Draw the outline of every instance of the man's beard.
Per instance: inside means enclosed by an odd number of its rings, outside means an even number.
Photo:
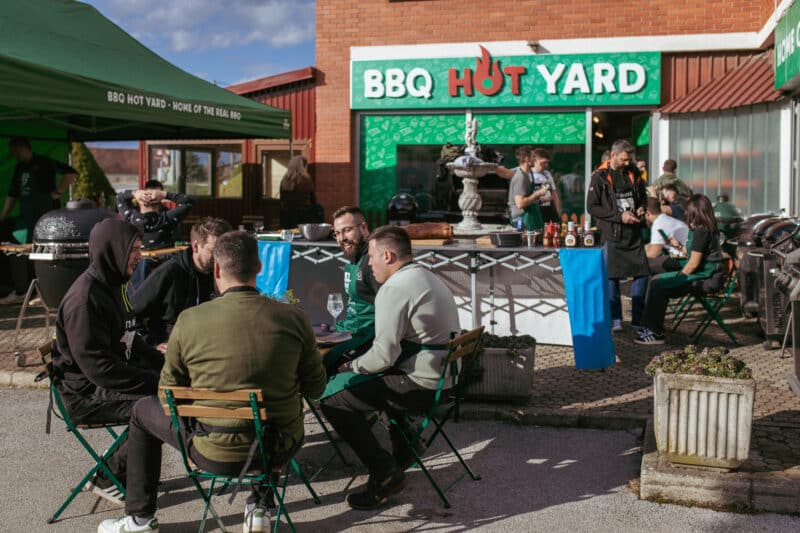
[[[348,260],[353,261],[359,252],[362,248],[365,242],[364,237],[360,235],[359,237],[353,240],[346,240],[342,242],[341,247],[344,253]],[[352,248],[348,253],[344,248],[348,244],[352,244]]]
[[[210,274],[213,270],[214,263],[213,258],[206,263],[204,264],[201,260],[199,271],[204,274]]]

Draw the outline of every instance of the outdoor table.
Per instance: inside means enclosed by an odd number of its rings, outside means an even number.
[[[576,367],[581,368],[604,368],[614,363],[614,350],[610,332],[610,308],[608,304],[607,274],[601,249],[557,249],[537,247],[488,248],[462,241],[451,245],[413,247],[414,260],[437,274],[453,292],[458,309],[460,325],[465,330],[485,325],[488,332],[500,335],[530,334],[538,343],[572,346],[576,349]],[[331,322],[326,306],[328,293],[335,292],[345,294],[343,265],[348,262],[337,243],[330,241],[309,241],[294,239],[291,243],[276,241],[258,241],[262,263],[277,250],[290,255],[290,266],[283,290],[289,288],[309,315],[312,323]],[[264,282],[267,276],[277,277],[266,268],[260,273],[259,290],[272,294],[277,285]],[[566,263],[577,266],[568,273],[566,286],[575,290],[566,290],[561,255],[575,260]],[[569,284],[571,277],[582,275],[582,280]],[[568,306],[570,298],[576,301]]]

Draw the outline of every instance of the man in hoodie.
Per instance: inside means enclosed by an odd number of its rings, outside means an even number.
[[[157,268],[132,294],[133,313],[147,324],[147,342],[155,346],[166,342],[179,314],[185,309],[210,300],[215,289],[213,277],[213,253],[217,238],[232,229],[228,222],[218,218],[207,217],[192,226],[190,234],[191,246]]]
[[[82,424],[118,422],[127,425],[135,400],[156,393],[163,356],[136,335],[126,332],[130,325],[130,308],[126,303],[124,284],[129,278],[141,256],[141,233],[136,227],[120,219],[106,219],[92,227],[89,240],[90,266],[74,282],[64,297],[57,313],[55,349],[52,362],[58,379],[58,387],[68,413],[75,423]],[[125,484],[127,443],[123,443],[109,460],[109,469]],[[96,493],[109,500],[119,502],[119,495],[112,483],[101,476],[90,482]]]

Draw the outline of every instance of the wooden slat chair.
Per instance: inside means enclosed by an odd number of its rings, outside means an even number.
[[[263,406],[263,398],[262,391],[258,389],[246,389],[228,392],[218,392],[207,389],[171,386],[159,386],[159,397],[166,400],[165,413],[171,417],[183,463],[189,477],[205,504],[203,514],[198,531],[203,531],[209,510],[223,532],[226,528],[210,500],[217,482],[222,482],[221,494],[231,484],[245,486],[257,484],[269,487],[278,501],[278,510],[274,528],[276,532],[282,513],[292,531],[296,531],[284,503],[284,498],[289,476],[289,465],[296,472],[306,486],[316,503],[321,502],[293,457],[281,470],[285,470],[281,491],[273,480],[269,468],[269,457],[264,447],[268,414]],[[260,462],[239,478],[227,475],[221,475],[199,469],[190,462],[180,430],[180,421],[181,417],[252,420]],[[242,407],[216,407],[193,404],[198,400],[206,400],[243,403]],[[204,491],[200,483],[203,480],[210,480],[208,491]]]
[[[738,280],[738,272],[732,262],[727,262],[726,267],[725,280],[721,289],[714,292],[705,292],[701,290],[693,290],[681,300],[675,314],[673,330],[674,333],[695,305],[701,306],[706,312],[702,317],[691,335],[692,342],[697,343],[710,324],[714,321],[725,332],[735,345],[739,345],[738,341],[719,313],[723,306],[729,301],[737,286]]]
[[[480,476],[473,472],[444,430],[445,423],[452,418],[457,421],[461,395],[458,379],[459,369],[459,361],[467,357],[474,357],[479,347],[484,327],[480,327],[453,338],[448,344],[448,354],[444,358],[433,404],[427,411],[421,414],[423,418],[411,435],[403,430],[403,426],[396,418],[390,417],[390,423],[399,431],[406,443],[406,453],[413,454],[416,462],[439,496],[446,509],[452,506],[444,493],[450,489],[467,474],[474,480],[480,480]],[[425,440],[428,448],[440,434],[466,471],[443,489],[437,483],[415,448],[415,444],[423,438],[424,431],[432,423],[435,428],[431,435]],[[451,387],[449,393],[445,393],[445,386],[449,380]]]
[[[123,496],[127,493],[125,487],[110,470],[107,464],[108,460],[124,441],[128,432],[127,426],[120,432],[115,431],[114,427],[119,427],[120,423],[106,424],[77,424],[72,421],[64,405],[57,386],[58,378],[52,363],[52,341],[39,348],[43,364],[46,369],[35,377],[36,382],[49,378],[50,402],[48,406],[46,432],[50,433],[51,414],[64,421],[68,432],[74,435],[78,441],[94,462],[92,467],[72,489],[69,495],[62,503],[52,516],[47,520],[48,524],[53,523],[65,510],[91,479],[100,471],[114,484]],[[112,440],[111,444],[101,453],[95,450],[88,442],[82,432],[97,429],[105,430],[110,436]]]

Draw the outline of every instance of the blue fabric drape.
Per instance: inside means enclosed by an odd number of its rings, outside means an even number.
[[[577,369],[600,369],[609,367],[615,363],[615,349],[611,333],[607,259],[606,246],[602,248],[572,249],[563,248],[559,250],[559,257],[566,290],[566,296],[572,333],[575,363]]]
[[[289,242],[277,241],[258,241],[259,257],[263,267],[256,279],[256,286],[260,293],[272,298],[283,299],[288,286],[289,269],[291,257],[291,246]]]

